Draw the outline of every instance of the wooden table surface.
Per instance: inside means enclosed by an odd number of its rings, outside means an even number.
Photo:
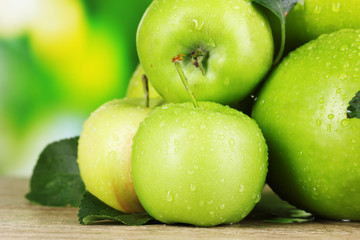
[[[0,239],[96,239],[100,240],[105,239],[218,239],[344,239],[360,239],[360,222],[315,221],[302,223],[270,223],[259,220],[244,220],[240,223],[231,225],[221,226],[210,228],[205,228],[186,226],[169,226],[161,224],[155,225],[133,226],[106,224],[89,225],[85,226],[78,223],[76,208],[66,208],[44,207],[32,204],[23,197],[29,190],[29,179],[21,179],[0,177]],[[265,194],[272,194],[269,189],[265,189]]]

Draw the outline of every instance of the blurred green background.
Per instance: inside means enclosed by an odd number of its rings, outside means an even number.
[[[79,135],[84,121],[90,113],[106,101],[124,96],[128,82],[138,62],[135,42],[137,25],[151,0],[134,0],[130,1],[114,0],[0,0],[0,176],[30,176],[39,154],[48,143],[65,138]]]

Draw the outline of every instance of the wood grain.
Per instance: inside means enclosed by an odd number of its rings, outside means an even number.
[[[0,177],[0,239],[110,239],[225,239],[334,239],[360,239],[360,222],[317,221],[302,223],[280,224],[282,223],[269,223],[259,220],[245,220],[238,224],[208,228],[204,228],[178,225],[174,226],[161,225],[130,226],[107,224],[103,224],[84,226],[79,224],[77,220],[77,208],[64,208],[44,207],[33,204],[27,201],[24,196],[28,191],[29,179],[24,179],[8,178]],[[269,194],[271,190],[267,188],[264,194]]]

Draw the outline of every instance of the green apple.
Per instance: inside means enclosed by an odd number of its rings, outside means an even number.
[[[142,122],[134,138],[131,167],[135,190],[143,207],[154,218],[165,223],[183,223],[201,226],[210,226],[238,222],[246,216],[260,199],[267,171],[267,146],[260,130],[255,121],[246,115],[230,107],[211,102],[199,102],[199,107],[194,108],[192,104],[188,103],[167,104],[157,108]]]
[[[356,0],[303,0],[298,2],[294,9],[286,16],[286,41],[287,49],[290,50],[295,48],[309,41],[318,37],[322,34],[329,33],[345,28],[360,28],[360,3]]]
[[[190,84],[197,99],[229,104],[243,99],[253,90],[262,79],[272,65],[273,55],[273,42],[271,30],[267,19],[259,8],[247,0],[224,1],[220,0],[190,0],[186,1],[168,0],[154,0],[146,11],[139,25],[137,35],[137,48],[140,62],[154,87],[167,102],[182,102],[190,100],[188,94],[181,83],[176,69],[172,63],[171,58],[180,54],[184,54],[184,59],[181,64],[187,77],[191,80]]]
[[[138,65],[130,80],[127,88],[126,97],[135,98],[140,98],[144,97],[144,89],[143,80],[144,76],[146,76],[142,66],[140,65],[142,64],[138,64]],[[148,90],[149,98],[161,98],[161,97],[156,91],[152,85],[150,80],[149,82],[148,80]]]
[[[94,112],[90,116],[83,125],[83,129],[80,136],[78,150],[78,163],[81,177],[87,190],[102,201],[113,208],[128,213],[144,211],[134,191],[130,171],[131,151],[132,139],[136,132],[140,123],[153,108],[143,107],[144,103],[144,99],[135,99],[125,98],[120,100],[113,100],[104,104]]]
[[[289,55],[270,76],[256,101],[252,115],[263,131],[269,147],[269,172],[267,180],[272,189],[282,198],[296,206],[323,218],[360,220],[360,119],[352,118],[347,118],[347,109],[350,101],[360,89],[360,30],[341,30],[329,35],[324,35],[300,47]]]

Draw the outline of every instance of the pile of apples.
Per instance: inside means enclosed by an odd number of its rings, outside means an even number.
[[[316,33],[300,44],[315,38],[292,52],[269,74],[273,62],[274,48],[273,34],[267,17],[259,6],[248,0],[154,0],[143,16],[137,32],[137,46],[140,65],[131,80],[126,98],[107,102],[94,112],[85,123],[79,140],[78,159],[81,176],[88,191],[110,206],[126,213],[148,212],[154,218],[165,223],[183,223],[201,226],[211,226],[238,222],[247,216],[260,199],[265,180],[281,198],[317,216],[331,219],[360,221],[360,119],[347,117],[346,111],[350,101],[360,89],[360,30],[345,29],[316,38],[330,29],[319,25],[314,27]],[[308,11],[331,11],[331,3],[340,2],[339,11],[345,16],[336,30],[346,27],[360,27],[359,20],[352,20],[345,26],[349,11],[355,9],[345,1],[321,1],[306,0],[298,3],[294,10],[288,15],[289,22],[297,23],[296,18],[311,15]],[[252,105],[250,94],[256,94],[255,103],[250,116],[226,105],[236,106],[241,109]],[[148,91],[150,98],[142,98],[141,81],[148,78],[151,82]],[[300,29],[292,34],[312,31],[312,23],[308,19]],[[317,1],[316,9],[305,8],[313,3]]]

